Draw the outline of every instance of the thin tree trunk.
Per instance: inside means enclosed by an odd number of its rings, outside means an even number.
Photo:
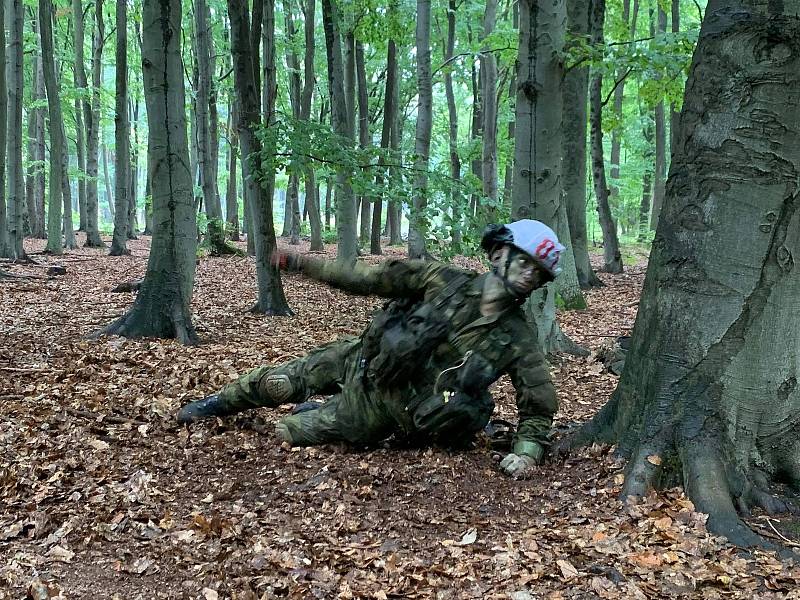
[[[35,164],[35,151],[36,124],[37,116],[35,110],[29,110],[27,114],[27,147],[26,152],[29,162],[25,178],[25,194],[27,214],[27,218],[29,226],[29,235],[37,238],[38,226],[34,194],[35,179],[37,174],[38,168]],[[34,57],[34,73],[36,68],[36,57]]]
[[[98,192],[100,120],[100,92],[102,84],[102,55],[105,37],[103,17],[103,0],[95,0],[95,23],[92,47],[92,83],[91,102],[84,98],[84,122],[87,133],[86,138],[87,152],[86,161],[87,227],[86,247],[104,248],[105,244],[99,235],[99,201]],[[75,24],[80,24],[81,32],[75,34],[83,40],[83,11],[80,0],[73,0],[73,16]],[[87,84],[82,61],[75,64],[85,88]],[[109,211],[113,217],[113,205],[108,194],[108,176],[106,167],[106,186]],[[106,160],[105,149],[103,158],[105,166]]]
[[[116,156],[115,169],[115,216],[110,256],[118,256],[128,254],[127,243],[129,227],[130,159],[130,124],[128,112],[127,31],[127,1],[121,0],[116,3],[116,68],[115,119],[115,152]]]
[[[23,246],[23,223],[25,208],[24,176],[22,162],[22,147],[23,131],[22,114],[24,73],[23,44],[24,8],[21,0],[11,0],[8,5],[10,12],[5,20],[10,23],[9,32],[7,61],[8,92],[7,125],[7,151],[6,158],[8,162],[8,247],[10,258],[17,260],[27,259]]]
[[[506,160],[504,176],[503,205],[509,210],[511,210],[513,190],[513,152],[510,152]],[[508,99],[509,105],[513,106],[517,92],[517,81],[516,70],[512,70],[508,91]],[[512,117],[508,123],[507,136],[509,144],[513,147],[515,136],[515,121],[512,114]],[[515,29],[519,29],[519,9],[518,2],[514,1],[512,7],[512,25]]]
[[[480,58],[482,79],[483,114],[482,169],[483,193],[490,203],[490,207],[482,207],[483,219],[486,223],[495,221],[496,210],[495,206],[498,200],[497,129],[497,113],[496,92],[498,75],[497,70],[497,61],[493,52],[485,52]],[[494,31],[496,22],[497,0],[486,0],[484,16],[484,36],[488,38]],[[484,51],[492,49],[484,46]]]
[[[393,122],[390,140],[391,155],[393,156],[392,164],[397,165],[389,169],[389,175],[392,189],[399,189],[402,184],[402,177],[403,155],[401,149],[403,134],[403,123],[400,112],[400,86],[398,73],[398,82],[394,89],[394,111],[396,118]],[[390,200],[387,212],[391,214],[391,219],[387,219],[387,223],[390,245],[402,245],[402,203],[396,200]]]
[[[137,213],[136,215],[138,189],[139,169],[138,165],[139,161],[138,154],[139,143],[138,132],[139,108],[139,102],[137,98],[136,102],[129,102],[129,109],[132,116],[132,120],[133,142],[131,147],[130,172],[129,182],[128,229],[128,239],[137,239]]]
[[[195,271],[196,251],[196,220],[192,195],[192,180],[189,169],[183,71],[180,53],[181,0],[144,0],[142,61],[148,122],[164,124],[160,127],[149,127],[148,152],[151,165],[154,219],[154,232],[146,274],[133,306],[126,314],[101,332],[129,337],[150,337],[175,338],[185,344],[196,344],[197,337],[191,321],[190,306]],[[125,151],[121,147],[117,152],[118,157]]]
[[[601,228],[603,233],[604,251],[604,271],[611,273],[621,273],[623,269],[621,254],[617,235],[616,224],[613,219],[609,203],[609,190],[607,184],[605,172],[602,123],[602,72],[598,71],[592,77],[590,93],[591,120],[591,140],[592,172],[598,212]],[[594,47],[604,47],[604,37],[605,0],[593,0],[591,17],[592,43]]]
[[[38,108],[31,112],[35,119],[34,153],[33,158],[38,165],[34,177],[33,194],[38,228],[34,236],[42,239],[47,239],[45,210],[46,178],[45,162],[46,158],[45,127],[45,108]],[[36,100],[46,100],[46,95],[44,84],[44,76],[41,55],[37,52],[35,83],[34,91]],[[0,118],[0,135],[5,138],[6,123],[5,119]],[[5,149],[5,143],[0,143],[0,163],[4,163]],[[0,87],[5,88],[5,70],[0,69]],[[0,187],[5,176],[5,168],[3,164],[0,168]],[[4,107],[0,109],[0,113],[5,111]],[[0,105],[5,104],[0,98]],[[4,95],[0,88],[0,96]],[[0,191],[0,199],[3,195]]]
[[[576,273],[580,287],[584,289],[602,285],[591,266],[588,248],[586,205],[587,131],[588,114],[587,107],[589,80],[589,67],[574,67],[565,74],[564,83],[563,153],[562,172],[564,194],[572,248],[575,259]],[[567,3],[569,32],[574,38],[585,39],[589,34],[589,0],[582,0]]]
[[[211,125],[212,72],[211,59],[210,25],[206,0],[194,0],[194,13],[195,47],[197,62],[197,95],[195,105],[195,111],[197,130],[197,157],[204,207],[208,217],[207,240],[211,253],[217,255],[229,253],[225,243],[224,223],[217,188]]]
[[[414,164],[415,172],[411,211],[409,217],[408,253],[410,258],[423,258],[427,255],[426,244],[429,223],[426,213],[428,197],[428,175],[432,122],[432,93],[430,37],[431,0],[417,0],[416,45],[418,102],[415,139],[415,159]]]
[[[333,130],[349,144],[353,138],[352,122],[347,109],[344,76],[339,28],[339,18],[336,0],[323,0],[322,9],[326,43],[329,97],[331,108],[331,118]],[[338,166],[336,180],[336,228],[338,241],[337,260],[347,263],[355,261],[358,251],[355,206],[353,191],[349,181],[351,174],[345,166]]]
[[[645,142],[645,151],[643,157],[645,167],[645,171],[643,175],[643,184],[639,210],[638,235],[638,242],[644,242],[647,240],[650,229],[649,225],[650,221],[650,206],[652,195],[652,173],[651,169],[653,156],[653,130],[650,115],[646,111],[640,110],[640,114],[644,122],[642,134]]]
[[[482,128],[484,120],[483,115],[483,74],[476,66],[475,60],[471,63],[471,80],[473,100],[471,126],[470,134],[473,145],[476,145],[478,140],[483,136]],[[482,182],[482,167],[480,156],[473,151],[470,166],[472,174],[478,182]],[[471,202],[471,208],[467,213],[471,216],[476,216],[479,199],[477,193],[472,195]],[[471,26],[467,22],[468,40],[471,46],[472,43]]]
[[[788,51],[800,37],[800,19],[794,4],[712,0],[708,4],[685,93],[677,146],[625,367],[615,394],[574,441],[613,443],[629,461],[624,475],[623,497],[645,497],[652,488],[682,484],[697,510],[708,515],[707,530],[743,547],[767,542],[742,523],[736,509],[747,515],[753,508],[772,514],[790,509],[782,490],[800,488],[800,395],[797,391],[800,331],[796,317],[800,280],[793,272],[798,251],[798,173],[800,169],[800,145],[797,138],[800,54]],[[771,127],[764,129],[764,115],[769,115]]]
[[[79,231],[86,231],[87,216],[86,211],[86,186],[85,171],[86,167],[85,162],[85,132],[82,114],[82,103],[77,98],[74,103],[74,112],[76,135],[76,148],[78,179],[77,183],[78,187],[79,219]],[[79,84],[76,77],[75,84],[77,88]]]
[[[292,314],[285,298],[277,265],[272,260],[276,245],[270,190],[264,190],[261,186],[261,166],[259,160],[261,152],[261,142],[256,133],[261,124],[259,94],[260,77],[256,78],[254,74],[259,71],[258,60],[262,18],[267,26],[266,34],[269,40],[274,40],[274,18],[272,0],[267,0],[266,17],[260,0],[256,0],[253,9],[253,26],[251,30],[247,0],[228,0],[228,8],[231,24],[231,49],[233,56],[236,93],[239,99],[238,131],[243,161],[243,184],[250,218],[248,236],[253,238],[255,248],[258,288],[258,300],[252,311],[264,314]],[[269,73],[275,73],[274,47],[268,47],[264,61]],[[274,107],[266,106],[265,110],[271,111]],[[273,88],[271,81],[267,87]]]
[[[238,121],[237,104],[234,100],[229,100],[228,109],[229,116],[228,127],[228,180],[226,192],[226,211],[227,221],[230,233],[230,239],[234,241],[240,241],[240,236],[239,230],[237,173],[238,143],[238,135],[236,131],[236,125]]]
[[[444,71],[445,94],[448,110],[448,141],[450,165],[450,176],[452,180],[451,206],[452,230],[451,236],[456,250],[460,249],[462,238],[462,221],[464,210],[461,200],[462,194],[459,188],[461,177],[461,162],[458,147],[458,115],[453,86],[452,69],[448,68]],[[447,30],[446,39],[443,45],[444,51],[444,62],[449,65],[453,59],[454,54],[456,31],[456,17],[457,5],[456,0],[448,0],[447,13]],[[388,98],[388,88],[386,94]]]
[[[618,69],[616,75],[619,82],[614,92],[614,98],[613,111],[616,124],[612,131],[611,138],[610,173],[610,204],[615,206],[619,192],[618,182],[620,177],[621,144],[623,127],[622,123],[625,81],[625,71],[622,69]],[[630,0],[623,0],[622,16],[623,22],[628,26],[630,19]]]
[[[676,151],[676,147],[678,138],[678,128],[680,113],[677,109],[676,102],[670,103],[670,154],[674,155]],[[676,34],[680,32],[680,0],[672,0],[671,5],[671,31]]]
[[[304,32],[305,44],[303,89],[301,95],[301,118],[307,121],[311,119],[312,102],[315,85],[315,71],[314,67],[315,53],[315,17],[316,5],[315,0],[306,0],[304,8]],[[319,202],[319,193],[313,165],[310,165],[305,173],[306,207],[309,218],[311,233],[310,251],[320,251],[324,248],[322,240],[322,227]]]
[[[665,107],[663,100],[657,103],[654,110],[655,132],[655,149],[654,188],[651,215],[651,229],[656,231],[660,213],[662,208],[665,189],[666,169],[666,134]],[[666,15],[659,6],[658,11],[657,33],[662,33],[666,31]]]
[[[369,109],[365,59],[363,42],[357,40],[355,51],[357,83],[358,90],[357,95],[359,130],[359,144],[362,150],[368,149],[371,145],[369,127]],[[361,208],[360,215],[360,243],[365,246],[370,243],[372,196],[361,196],[360,201]]]
[[[286,62],[288,70],[290,104],[292,111],[292,115],[296,122],[302,118],[301,95],[300,60],[294,48],[294,38],[296,33],[290,0],[284,0],[284,7],[285,27],[288,40],[286,47]],[[290,237],[290,245],[298,245],[300,234],[299,185],[299,176],[295,173],[291,173],[289,177],[285,207],[284,229],[282,237]]]
[[[15,258],[14,248],[10,244],[8,231],[10,222],[14,217],[7,211],[6,180],[8,175],[6,171],[7,147],[7,131],[9,120],[7,78],[8,72],[7,68],[0,68],[0,256],[8,258]],[[6,40],[6,31],[5,27],[6,19],[5,9],[6,3],[0,1],[0,24],[4,24],[0,29],[0,66],[7,65]]]
[[[71,216],[62,215],[61,210],[71,213],[71,195],[67,170],[67,158],[62,111],[54,61],[53,34],[52,25],[53,11],[52,0],[42,0],[39,4],[39,23],[45,85],[50,119],[50,163],[51,167],[50,186],[50,199],[48,219],[48,241],[47,250],[56,254],[61,252],[61,228],[63,224],[66,248],[74,247],[74,234],[71,229],[72,225]],[[63,223],[58,223],[59,218]]]
[[[397,85],[397,61],[396,44],[392,38],[388,41],[387,56],[387,66],[384,97],[384,105],[382,131],[380,144],[382,161],[386,163],[391,163],[389,148],[391,141],[391,135],[396,119],[395,89]],[[380,242],[381,228],[382,198],[378,197],[373,208],[373,217],[370,250],[371,254],[380,255],[382,251]],[[382,167],[377,169],[376,180],[376,187],[384,190],[384,181],[386,170]],[[391,196],[387,194],[387,222],[391,219]]]
[[[116,220],[116,205],[114,201],[113,190],[111,184],[109,169],[108,165],[109,161],[109,151],[106,145],[103,142],[102,147],[102,156],[104,176],[105,194],[108,209],[112,220]]]

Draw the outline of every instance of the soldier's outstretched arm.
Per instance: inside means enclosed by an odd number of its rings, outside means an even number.
[[[440,263],[418,260],[389,259],[377,265],[368,265],[359,261],[352,265],[305,255],[288,255],[287,270],[300,272],[312,278],[349,292],[364,295],[378,295],[386,297],[406,297],[424,291],[429,284],[436,279],[438,272],[448,267]]]

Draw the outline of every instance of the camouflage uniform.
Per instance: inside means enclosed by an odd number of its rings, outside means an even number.
[[[422,430],[435,439],[438,425],[424,422],[432,402],[446,402],[433,394],[435,382],[442,371],[459,363],[468,351],[479,353],[493,366],[498,376],[507,372],[517,391],[519,426],[514,441],[513,452],[541,460],[557,402],[545,358],[538,349],[535,332],[528,324],[521,309],[516,306],[502,313],[482,317],[479,308],[486,274],[480,275],[439,263],[409,260],[388,260],[374,267],[361,264],[345,267],[333,262],[304,258],[301,270],[307,275],[350,292],[388,297],[419,297],[427,302],[435,300],[455,276],[467,282],[448,298],[441,309],[452,325],[447,341],[439,345],[425,364],[419,365],[414,380],[392,388],[377,388],[364,373],[361,358],[361,338],[346,337],[316,349],[306,356],[280,365],[259,367],[223,389],[219,397],[229,412],[262,406],[302,402],[314,395],[333,395],[318,409],[292,415],[283,419],[295,445],[311,445],[344,440],[354,444],[371,444],[398,432],[412,436]],[[453,410],[464,413],[459,430],[446,432],[449,437],[469,437],[488,422],[494,407],[487,391],[471,402],[461,404]],[[275,399],[268,389],[267,377],[276,374],[286,374],[294,387],[290,397]]]

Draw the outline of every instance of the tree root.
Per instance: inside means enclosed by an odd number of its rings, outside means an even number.
[[[189,315],[177,302],[173,302],[167,313],[160,307],[145,306],[141,293],[133,306],[127,313],[104,328],[88,336],[91,340],[106,335],[116,335],[128,338],[143,338],[148,337],[168,339],[175,339],[185,345],[197,345],[199,341]]]
[[[130,281],[121,283],[111,290],[111,293],[115,293],[134,292],[138,291],[141,287],[143,280],[134,280]]]

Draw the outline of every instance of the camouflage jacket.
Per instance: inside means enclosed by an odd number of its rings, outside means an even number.
[[[546,360],[538,348],[535,330],[527,322],[521,308],[516,306],[498,314],[481,316],[479,307],[486,274],[481,275],[441,263],[413,260],[388,260],[374,267],[359,262],[354,266],[344,266],[339,263],[303,256],[299,266],[302,272],[313,278],[352,293],[381,296],[391,298],[414,297],[433,302],[454,277],[460,276],[468,282],[449,297],[441,308],[453,326],[447,341],[438,347],[426,368],[421,368],[415,387],[422,393],[432,393],[436,377],[442,370],[457,364],[469,349],[479,353],[493,365],[498,375],[508,374],[516,390],[519,425],[512,448],[515,453],[528,455],[540,460],[548,443],[548,435],[558,404]]]

